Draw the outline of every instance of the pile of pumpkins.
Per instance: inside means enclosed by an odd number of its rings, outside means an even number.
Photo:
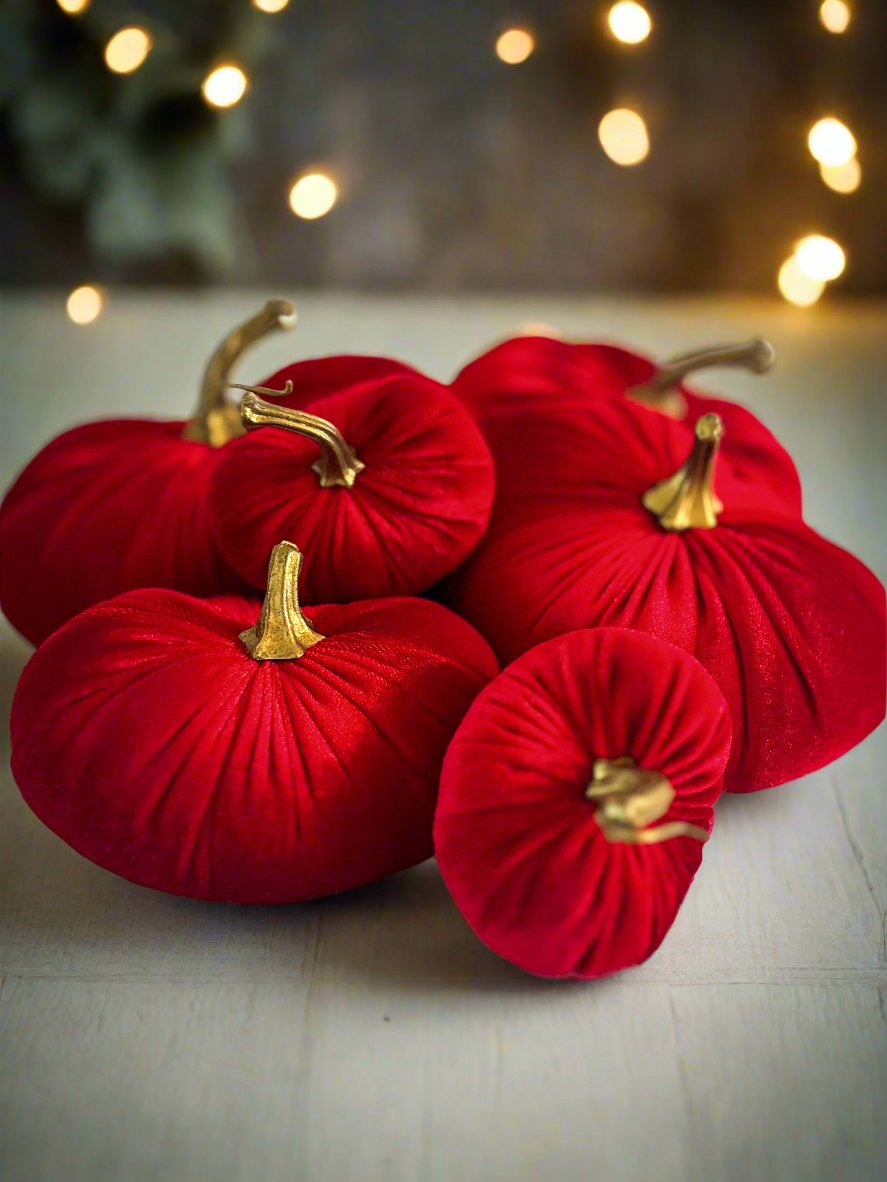
[[[17,689],[11,720],[14,776],[28,805],[55,833],[93,862],[142,885],[203,900],[287,904],[357,887],[435,856],[465,920],[494,951],[530,972],[553,977],[597,977],[641,962],[661,944],[697,871],[720,793],[768,789],[821,767],[861,741],[885,716],[885,591],[867,568],[802,522],[800,479],[788,454],[763,424],[741,406],[690,391],[684,381],[699,369],[728,364],[763,373],[774,357],[764,340],[690,354],[663,365],[619,347],[526,336],[507,341],[468,364],[448,387],[395,360],[345,355],[295,363],[232,397],[231,369],[250,345],[295,321],[292,304],[274,299],[221,343],[206,369],[197,413],[189,421],[117,420],[83,424],[49,442],[16,479],[0,510],[3,611],[36,648]]]

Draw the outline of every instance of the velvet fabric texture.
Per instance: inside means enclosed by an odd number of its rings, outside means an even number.
[[[228,593],[249,594],[250,582],[236,573],[224,559],[212,535],[208,502],[212,474],[226,449],[184,439],[185,422],[130,419],[95,422],[75,427],[50,442],[19,475],[0,506],[0,606],[16,629],[36,646],[80,610],[126,591],[146,587],[165,587],[201,597]],[[381,580],[380,594],[424,588],[457,565],[477,541],[487,521],[493,493],[492,461],[478,431],[459,407],[439,407],[447,392],[409,367],[383,358],[347,356],[298,363],[283,370],[269,381],[282,387],[289,375],[298,383],[293,395],[275,401],[299,409],[346,389],[353,398],[376,394],[380,385],[400,378],[421,401],[425,419],[438,410],[437,419],[413,430],[421,438],[419,462],[453,464],[432,490],[428,476],[422,498],[405,493],[394,504],[406,514],[421,498],[423,513],[422,535],[427,547],[441,546],[436,562],[426,559],[432,573],[425,584],[421,578]],[[358,577],[352,591],[317,598],[356,598],[377,593],[361,586],[374,580]],[[252,574],[252,585],[263,587],[269,544]],[[379,505],[386,489],[371,475],[366,485],[376,493],[372,503]],[[404,520],[396,515],[391,541],[403,543]],[[374,514],[370,510],[361,519],[365,531],[373,528]],[[421,481],[415,473],[402,476],[409,490]],[[397,464],[388,456],[389,473]],[[331,523],[341,527],[342,514]],[[464,445],[454,461],[452,452]],[[234,500],[244,491],[231,491]]]
[[[479,542],[489,519],[494,493],[493,463],[481,433],[469,414],[445,387],[395,362],[380,359],[330,358],[289,366],[263,384],[277,390],[291,380],[294,388],[286,403],[333,422],[365,466],[351,487],[322,487],[312,467],[320,455],[317,443],[276,426],[261,427],[226,446],[210,483],[211,521],[220,551],[235,570],[257,587],[264,587],[269,552],[279,537],[291,538],[312,557],[303,581],[307,600],[340,601],[384,595],[422,592],[456,568]]]
[[[489,534],[452,587],[453,605],[483,633],[506,663],[543,640],[583,627],[626,626],[651,633],[694,653],[716,680],[729,704],[733,727],[733,748],[726,782],[729,791],[752,791],[777,785],[826,765],[863,739],[885,716],[885,601],[881,583],[859,561],[812,531],[794,514],[774,512],[767,493],[722,455],[715,469],[715,490],[725,506],[715,528],[668,532],[640,502],[645,491],[677,470],[691,449],[692,428],[621,399],[603,405],[578,428],[565,411],[522,438],[519,424],[512,427],[507,444],[527,475],[527,483],[556,475],[548,497],[515,497],[507,509],[497,508]]]
[[[28,805],[54,832],[88,859],[135,882],[179,895],[245,903],[291,902],[352,888],[418,863],[432,854],[432,821],[440,767],[448,743],[470,703],[498,669],[489,647],[469,625],[436,603],[404,598],[306,609],[314,627],[326,637],[293,661],[256,661],[237,636],[257,622],[261,603],[232,596],[202,602],[170,590],[133,591],[86,611],[54,634],[29,661],[16,693],[11,719],[13,773]]]
[[[657,949],[672,923],[702,859],[702,842],[684,834],[648,846],[608,840],[595,817],[596,804],[585,796],[595,760],[631,756],[640,768],[666,776],[676,794],[662,821],[686,821],[709,832],[731,741],[727,705],[711,678],[691,656],[648,635],[621,629],[594,629],[568,634],[531,650],[499,675],[478,697],[454,737],[444,763],[434,830],[435,850],[441,872],[461,912],[479,937],[495,952],[529,972],[548,977],[599,977],[641,963]]]
[[[0,602],[11,623],[32,643],[39,644],[65,621],[91,605],[128,590],[149,586],[164,586],[199,596],[246,591],[247,585],[226,565],[213,541],[207,518],[208,480],[221,451],[182,438],[185,423],[142,420],[113,420],[85,424],[63,433],[41,450],[15,481],[0,507],[0,545],[3,555]]]
[[[476,416],[490,444],[497,464],[498,500],[504,504],[511,496],[546,495],[560,472],[534,476],[529,482],[510,451],[516,424],[529,444],[544,425],[545,416],[554,411],[566,411],[580,428],[599,402],[623,398],[657,373],[659,367],[650,359],[616,346],[603,344],[574,344],[548,338],[526,336],[505,341],[468,364],[456,377],[452,388]],[[756,417],[740,405],[698,393],[684,385],[678,386],[684,419],[691,425],[704,413],[718,413],[726,428],[723,450],[737,474],[764,487],[772,503],[788,512],[801,513],[801,486],[793,461],[771,432]],[[644,406],[646,414],[660,413]]]

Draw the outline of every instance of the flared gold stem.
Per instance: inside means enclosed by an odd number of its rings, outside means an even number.
[[[230,332],[218,347],[207,365],[195,417],[185,426],[184,437],[188,440],[207,444],[212,447],[221,447],[244,432],[239,409],[227,401],[226,393],[232,368],[241,356],[249,347],[274,331],[292,328],[296,321],[295,309],[288,300],[271,298],[257,314]]]
[[[762,338],[754,338],[746,342],[714,347],[678,356],[661,367],[648,381],[629,390],[628,395],[631,399],[653,407],[672,417],[682,419],[687,413],[686,400],[677,388],[687,377],[698,371],[709,368],[740,368],[756,374],[765,374],[775,362],[775,350],[769,342]]]
[[[259,394],[268,394],[279,397],[289,394],[293,384],[287,380],[284,390],[275,390],[265,387],[234,384],[234,388],[246,391],[241,402],[240,413],[245,429],[251,429],[272,426],[284,429],[310,439],[320,447],[320,458],[312,465],[322,487],[352,487],[365,466],[334,425],[327,420],[303,411],[271,404],[260,399]]]
[[[681,821],[673,821],[651,828],[646,827],[666,814],[675,797],[674,787],[666,777],[657,772],[639,768],[632,757],[624,756],[613,760],[597,759],[593,766],[593,779],[586,789],[585,797],[599,803],[594,816],[608,841],[632,844],[656,844],[677,836],[687,836],[703,843],[710,837],[706,829]]]
[[[274,547],[269,564],[267,592],[257,625],[240,634],[240,639],[254,660],[287,660],[299,658],[311,647],[325,638],[316,632],[302,611],[299,603],[298,582],[302,559],[301,553],[293,543],[284,541]]]
[[[716,414],[705,414],[697,420],[693,446],[689,457],[674,475],[654,485],[642,497],[642,504],[655,515],[664,529],[679,532],[689,529],[713,529],[717,524],[717,517],[723,510],[723,505],[714,493],[714,473],[716,457],[723,434],[722,420]]]

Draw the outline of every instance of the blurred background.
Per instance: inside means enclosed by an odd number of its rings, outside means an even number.
[[[887,4],[880,0],[677,0],[611,4],[593,0],[341,0],[6,0],[2,12],[2,284],[7,285],[211,285],[430,291],[737,292],[782,295],[809,306],[833,283],[835,294],[887,291],[884,227]],[[86,293],[73,313],[87,320],[98,299]]]

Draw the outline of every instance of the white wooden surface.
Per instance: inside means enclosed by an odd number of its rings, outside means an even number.
[[[80,859],[29,815],[6,770],[0,789],[0,1176],[7,1182],[278,1182],[501,1182],[617,1180],[855,1180],[882,1178],[887,1167],[887,1022],[885,741],[883,731],[829,769],[773,792],[724,800],[698,881],[663,948],[644,967],[599,984],[550,984],[526,977],[493,957],[466,930],[432,864],[349,896],[300,907],[239,909],[177,900],[130,885]],[[883,461],[887,318],[883,304],[799,312],[775,303],[691,301],[391,300],[305,295],[297,334],[271,342],[241,370],[256,380],[287,358],[337,351],[392,352],[446,379],[463,359],[526,320],[547,320],[573,333],[624,339],[660,354],[766,331],[780,352],[779,369],[767,380],[719,374],[717,387],[758,409],[793,451],[804,479],[809,521],[886,574]],[[207,350],[264,292],[170,298],[116,297],[102,320],[85,330],[66,323],[61,294],[3,302],[2,484],[50,434],[80,419],[117,413],[188,411]],[[7,707],[28,648],[3,625],[0,682]]]

